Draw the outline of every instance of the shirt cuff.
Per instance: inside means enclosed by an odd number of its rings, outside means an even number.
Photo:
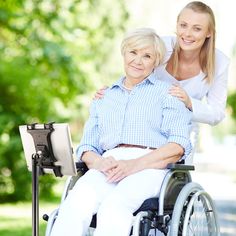
[[[77,157],[79,162],[82,162],[81,158],[83,153],[87,151],[92,151],[96,153],[100,154],[97,149],[90,145],[80,145],[82,146],[78,146],[76,150],[76,157]]]
[[[190,139],[182,138],[184,137],[175,136],[171,136],[170,138],[169,136],[168,142],[171,142],[179,144],[184,149],[184,153],[181,159],[181,160],[184,159],[189,156],[192,150],[192,145]]]

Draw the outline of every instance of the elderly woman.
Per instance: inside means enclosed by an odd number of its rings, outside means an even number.
[[[121,50],[124,61],[125,76],[120,79],[105,91],[104,97],[98,100],[94,100],[91,106],[90,116],[85,126],[83,136],[77,150],[77,157],[88,165],[89,171],[79,179],[67,198],[62,204],[51,235],[56,236],[75,236],[85,235],[93,215],[97,213],[97,227],[94,233],[95,236],[128,236],[131,230],[133,214],[146,199],[158,196],[162,182],[166,172],[166,164],[174,163],[188,155],[192,149],[189,139],[189,132],[191,128],[191,113],[182,102],[168,93],[170,85],[156,79],[153,73],[154,68],[162,61],[165,49],[159,37],[152,29],[142,28],[134,31],[126,35],[121,45]]]

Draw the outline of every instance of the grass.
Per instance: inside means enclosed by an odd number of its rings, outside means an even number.
[[[32,210],[31,203],[18,203],[16,204],[1,204],[0,207],[0,235],[3,236],[31,236],[32,234]],[[40,201],[39,212],[39,236],[44,236],[46,231],[46,225],[47,223],[42,219],[42,215],[46,213],[46,214],[50,214],[52,210],[53,210],[58,207],[58,203],[47,204],[49,203],[41,203]]]
[[[21,202],[19,203],[12,203],[0,204],[0,236],[32,236],[32,202]],[[55,197],[49,201],[45,202],[44,200],[39,200],[39,236],[45,236],[47,222],[42,219],[43,214],[49,214],[55,209],[59,206],[60,202],[61,195],[63,191],[66,177],[62,178],[58,179],[57,184],[55,184],[54,189]]]
[[[19,203],[12,203],[0,204],[0,236],[32,236],[32,202],[21,202]],[[47,222],[42,219],[43,214],[49,214],[55,209],[59,206],[61,194],[62,194],[66,178],[58,179],[57,183],[54,187],[54,191],[56,197],[46,202],[39,199],[39,236],[45,236]]]

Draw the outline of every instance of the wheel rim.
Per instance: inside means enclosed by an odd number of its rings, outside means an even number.
[[[218,235],[217,233],[218,231],[215,216],[213,206],[214,208],[213,204],[210,199],[209,201],[208,194],[203,190],[195,193],[192,197],[187,207],[186,213],[184,218],[183,227],[183,236],[211,236]]]

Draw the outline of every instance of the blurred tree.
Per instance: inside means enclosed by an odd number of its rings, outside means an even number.
[[[13,201],[31,198],[30,189],[31,179],[26,167],[19,135],[18,126],[25,123],[55,121],[59,122],[71,120],[74,114],[78,115],[82,105],[78,97],[92,88],[96,82],[102,78],[101,70],[106,64],[114,43],[113,38],[122,33],[128,16],[123,1],[100,0],[98,5],[96,0],[1,0],[0,5],[0,125],[0,201]],[[49,176],[41,179],[40,190],[50,196],[54,179]]]
[[[228,96],[227,103],[228,105],[231,109],[231,114],[232,118],[236,121],[236,92],[233,93],[232,93]]]

